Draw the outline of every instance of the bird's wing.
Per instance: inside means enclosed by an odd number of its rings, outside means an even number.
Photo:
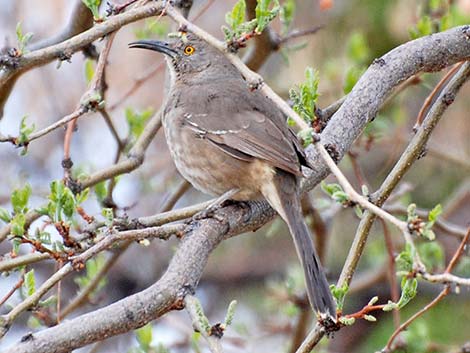
[[[241,111],[234,114],[229,118],[226,116],[221,119],[219,115],[216,123],[212,118],[214,114],[186,114],[185,119],[185,124],[199,134],[200,137],[206,139],[233,157],[243,160],[250,160],[256,158],[264,160],[276,167],[297,175],[301,175],[300,165],[303,159],[303,152],[295,135],[288,127],[285,122],[278,122],[278,117],[270,118],[258,111]]]

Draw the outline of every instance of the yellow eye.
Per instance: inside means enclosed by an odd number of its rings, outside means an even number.
[[[189,45],[184,48],[184,54],[188,56],[192,55],[195,51],[195,48],[193,46]]]

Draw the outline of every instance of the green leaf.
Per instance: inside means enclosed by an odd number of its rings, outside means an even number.
[[[345,193],[347,192],[341,191],[335,191],[332,196],[333,200],[334,200],[339,203],[343,204],[349,201],[349,196]]]
[[[99,7],[101,3],[101,0],[82,0],[82,1],[92,13],[95,20],[99,20],[101,19],[99,13]]]
[[[422,17],[421,17],[418,22],[415,26],[409,29],[409,32],[411,39],[416,39],[423,36],[431,34],[433,31],[432,21],[430,17],[431,16],[426,15]]]
[[[35,129],[35,124],[29,125],[28,126],[26,122],[27,116],[23,116],[20,123],[19,134],[17,141],[17,146],[22,146],[29,142],[29,137],[31,134]]]
[[[105,219],[105,222],[107,226],[111,226],[114,218],[114,213],[112,208],[103,208],[101,212]]]
[[[25,230],[26,218],[24,213],[19,213],[14,215],[13,219],[11,221],[11,233],[16,236],[23,236],[25,232]]]
[[[84,65],[84,69],[85,77],[87,83],[90,83],[93,78],[95,71],[95,61],[88,58],[85,61]]]
[[[13,238],[12,241],[12,251],[14,254],[18,254],[20,245],[22,244],[21,241],[21,239],[17,238]]]
[[[375,322],[378,320],[372,315],[364,315],[364,319],[371,322]]]
[[[102,181],[94,186],[94,191],[97,198],[100,203],[106,198],[107,194],[106,185],[106,181]]]
[[[43,326],[41,322],[37,317],[33,316],[29,316],[27,323],[28,328],[35,330],[40,328]]]
[[[379,299],[378,296],[375,296],[371,298],[368,303],[367,306],[371,306],[377,303],[378,299]]]
[[[361,219],[363,215],[363,209],[360,207],[362,206],[356,205],[354,208],[355,213],[357,217]]]
[[[240,0],[235,3],[235,4],[232,9],[232,11],[227,13],[225,17],[225,19],[226,23],[230,26],[233,32],[236,32],[237,30],[240,26],[245,20],[245,15],[246,7],[245,0]]]
[[[152,325],[153,324],[149,323],[148,324],[136,330],[135,331],[137,340],[140,346],[140,348],[146,352],[148,351],[151,345],[153,336],[152,331]]]
[[[144,24],[144,27],[138,29],[134,32],[137,39],[142,40],[140,39],[157,38],[162,38],[166,36],[169,30],[168,22],[162,22],[161,19],[147,19]]]
[[[356,320],[355,319],[354,317],[346,318],[348,317],[340,317],[339,320],[342,324],[346,326],[350,326],[354,324]]]
[[[349,59],[359,66],[366,64],[370,56],[370,51],[369,46],[363,33],[355,31],[349,38],[347,45],[347,55]]]
[[[382,310],[387,312],[390,311],[397,309],[399,309],[399,306],[395,303],[389,300],[387,304],[382,308]]]
[[[295,0],[286,0],[282,5],[280,11],[280,20],[283,26],[281,33],[285,35],[287,32],[292,21],[294,17],[295,9],[296,7]]]
[[[11,196],[11,205],[12,203],[14,213],[18,214],[19,213],[23,213],[27,212],[28,208],[27,207],[30,195],[32,190],[30,185],[26,184],[23,188],[14,190]]]
[[[361,187],[361,191],[363,196],[367,196],[366,197],[370,195],[369,189],[368,189],[367,185],[363,184]]]
[[[11,219],[11,216],[9,211],[1,207],[0,208],[0,220],[4,221],[5,223],[9,223]]]
[[[304,147],[306,147],[313,143],[313,138],[314,130],[311,128],[305,128],[307,129],[303,129],[298,132],[298,136],[302,142]]]
[[[33,33],[29,32],[25,34],[23,33],[22,26],[21,22],[18,22],[16,26],[16,33],[18,44],[18,49],[20,53],[20,55],[22,55],[27,52],[26,47],[32,38],[33,37]]]
[[[230,326],[232,324],[237,302],[236,300],[232,300],[229,305],[226,316],[225,315],[224,326],[226,327]]]
[[[79,276],[74,278],[74,282],[78,285],[81,290],[88,285],[95,278],[98,273],[103,267],[106,261],[104,254],[101,254],[91,259],[86,262],[86,274],[83,276]],[[91,294],[92,295],[96,293],[102,289],[106,285],[107,281],[104,276],[99,282],[99,283]]]
[[[407,304],[416,296],[417,292],[417,287],[418,283],[416,278],[411,278],[403,277],[401,284],[401,287],[402,291],[401,296],[397,304],[400,309],[404,307]]]
[[[318,97],[319,75],[318,71],[315,70],[308,66],[305,71],[305,75],[306,79],[305,82],[289,90],[289,97],[293,103],[293,107],[294,111],[298,114],[307,122],[311,122],[315,120],[315,108]]]
[[[26,291],[27,296],[30,296],[34,294],[36,290],[35,279],[34,273],[34,269],[32,269],[25,274],[24,280],[24,284]]]
[[[407,221],[408,223],[415,220],[418,216],[416,214],[416,204],[412,203],[407,207]]]
[[[436,222],[439,215],[442,214],[443,210],[441,205],[439,204],[437,204],[429,213],[428,218],[429,222],[432,222],[433,224]]]
[[[281,8],[280,7],[278,0],[256,0],[258,1],[255,12],[256,14],[257,25],[255,31],[258,34],[262,32],[267,26],[279,13]],[[270,6],[272,2],[272,7]]]
[[[201,353],[201,350],[199,346],[199,342],[201,337],[201,334],[198,332],[193,332],[192,336],[191,334],[191,341],[190,339],[192,351],[193,350],[196,353]]]
[[[434,241],[436,237],[435,233],[430,228],[428,223],[422,230],[420,234],[423,237],[431,241]]]
[[[50,187],[49,201],[47,207],[47,213],[50,218],[55,222],[61,222],[65,218],[69,221],[71,221],[76,211],[77,203],[74,195],[72,191],[66,186],[62,180],[56,180],[51,182]]]
[[[130,148],[138,137],[142,134],[148,120],[154,113],[153,109],[149,108],[141,112],[136,111],[131,108],[125,108],[125,115],[129,130],[128,135],[128,140],[130,141],[126,147]]]
[[[249,33],[253,31],[256,27],[258,22],[256,18],[250,21],[245,22],[245,17],[246,5],[244,0],[239,0],[232,9],[232,11],[227,13],[225,17],[226,23],[231,27],[222,26],[222,31],[224,32],[225,40],[229,42],[239,37],[243,34]]]
[[[43,230],[40,230],[38,227],[35,232],[35,236],[37,240],[41,242],[41,244],[48,245],[52,244],[51,238],[51,234],[50,233]]]
[[[330,196],[332,196],[335,192],[339,191],[343,191],[341,186],[339,184],[333,183],[328,184],[324,181],[322,181],[321,184],[321,188],[324,192]]]
[[[76,201],[77,204],[81,204],[87,200],[89,196],[89,188],[86,188],[86,189],[79,193],[80,194],[75,195]]]
[[[65,188],[64,192],[63,203],[63,211],[65,216],[70,220],[72,217],[76,209],[76,205],[75,198],[72,192],[69,188]]]
[[[363,67],[351,67],[346,73],[346,75],[343,86],[343,90],[345,94],[346,94],[350,93],[359,79],[363,74],[365,72],[365,68]]]
[[[39,301],[38,306],[43,307],[49,307],[53,306],[57,304],[57,298],[55,295],[51,295],[51,296],[44,300]]]
[[[413,255],[411,249],[411,247],[407,244],[402,252],[395,258],[396,266],[397,271],[400,272],[408,273],[412,272],[413,268]]]
[[[349,288],[347,284],[345,284],[341,287],[337,287],[336,285],[332,284],[330,287],[331,292],[336,302],[338,310],[342,311],[344,304],[344,300]]]

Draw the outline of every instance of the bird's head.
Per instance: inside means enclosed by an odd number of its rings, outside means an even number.
[[[141,48],[161,52],[166,56],[168,66],[177,76],[195,74],[205,71],[212,66],[218,66],[213,64],[221,61],[227,61],[223,55],[218,50],[192,34],[180,32],[177,36],[169,41],[149,40],[142,40],[130,43],[129,48]]]

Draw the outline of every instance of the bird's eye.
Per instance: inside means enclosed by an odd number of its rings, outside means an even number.
[[[193,46],[189,45],[184,48],[184,54],[188,56],[192,55],[195,51],[195,48]]]

